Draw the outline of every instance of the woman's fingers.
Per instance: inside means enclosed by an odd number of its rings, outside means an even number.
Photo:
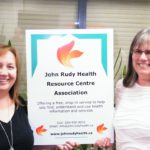
[[[74,148],[75,147],[79,147],[81,145],[79,143],[75,142],[67,141],[66,144],[68,144],[72,146]]]
[[[96,144],[95,142],[94,147],[101,147],[102,148],[111,147],[112,145],[110,142],[110,138],[103,138],[101,139],[96,141]]]
[[[71,150],[76,147],[80,146],[80,144],[76,142],[72,142],[68,141],[66,143],[61,145],[57,145],[57,148],[60,150]]]

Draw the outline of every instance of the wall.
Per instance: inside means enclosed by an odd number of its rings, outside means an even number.
[[[50,29],[57,28],[55,29],[61,28],[59,29],[70,28],[75,28],[75,24],[77,17],[77,0],[23,0],[6,0],[4,1],[0,1],[0,43],[6,43],[7,45],[8,40],[11,40],[12,45],[16,47],[18,50],[21,57],[21,66],[22,70],[21,71],[20,90],[21,94],[25,95],[26,93],[26,65],[25,44],[25,30],[28,29]]]
[[[114,58],[116,58],[117,53],[120,48],[122,49],[122,60],[125,65],[127,62],[128,53],[131,41],[137,31],[143,28],[150,26],[150,1],[148,0],[88,0],[87,11],[87,28],[113,28],[114,30]]]

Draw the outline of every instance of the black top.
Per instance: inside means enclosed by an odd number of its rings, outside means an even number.
[[[12,122],[13,138],[13,146],[15,150],[32,150],[34,141],[33,136],[33,131],[32,131],[28,121],[27,115],[23,107],[20,106],[20,107],[16,109],[14,114],[12,118]],[[8,141],[4,132],[1,126],[0,127],[0,150],[9,150],[10,147]],[[10,126],[10,122],[6,123],[5,123],[1,121],[2,124],[6,131],[8,136],[9,136],[9,140],[11,141],[11,135]]]

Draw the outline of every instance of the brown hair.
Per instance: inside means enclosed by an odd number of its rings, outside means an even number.
[[[134,50],[143,45],[145,41],[146,42],[150,42],[150,28],[146,28],[141,30],[135,35],[135,38],[134,36],[133,40],[130,47],[128,59],[128,66],[127,73],[123,81],[123,85],[126,87],[130,87],[133,86],[136,81],[137,81],[138,77],[138,76],[133,67],[132,56],[133,50]]]
[[[16,66],[17,70],[17,75],[16,80],[14,84],[11,88],[9,92],[10,96],[17,106],[20,104],[18,97],[18,91],[19,87],[18,89],[19,81],[20,68],[19,63],[19,57],[16,49],[10,46],[6,45],[0,44],[0,55],[2,55],[9,51],[12,52],[15,57]]]

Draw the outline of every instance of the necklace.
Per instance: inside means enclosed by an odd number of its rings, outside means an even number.
[[[10,149],[8,150],[14,150],[13,145],[13,137],[12,124],[12,120],[10,120],[10,127],[11,133],[11,137],[10,141],[7,133],[1,122],[0,121],[0,125],[4,132],[10,147]]]

